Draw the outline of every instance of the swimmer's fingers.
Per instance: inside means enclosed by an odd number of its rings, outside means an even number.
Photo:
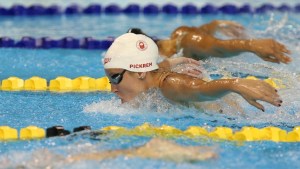
[[[273,55],[269,55],[268,57],[262,58],[266,61],[277,63],[284,63],[286,64],[292,61],[292,59],[290,57],[283,54],[279,52],[277,52]]]
[[[272,42],[274,42],[275,50],[274,56],[280,60],[280,62],[288,64],[286,63],[288,63],[292,61],[292,59],[288,56],[285,54],[291,54],[291,51],[286,48],[285,45],[282,44],[278,42],[274,41]]]
[[[254,100],[245,98],[247,102],[253,106],[254,106],[259,109],[263,111],[264,112],[265,111],[264,106],[263,106],[259,103]]]
[[[282,44],[272,39],[257,39],[251,41],[251,46],[253,47],[254,51],[255,55],[256,54],[264,60],[267,61],[277,63],[284,63],[286,64],[292,61],[292,59],[288,56],[291,52]]]
[[[278,56],[278,58],[279,58],[281,62],[286,64],[291,62],[293,60],[291,58],[287,56],[282,54],[283,55]]]
[[[248,97],[244,97],[250,104],[254,106],[263,111],[264,111],[264,107],[256,101],[258,100],[266,102],[278,107],[280,107],[282,102],[282,101],[279,96],[276,89],[275,89],[267,83],[263,82],[260,87],[259,90],[259,94],[252,98]]]
[[[198,66],[200,65],[200,62],[191,58],[183,57],[178,57],[176,58],[169,58],[168,60],[172,68],[173,67],[174,67],[181,64],[188,64],[186,63],[192,64]]]
[[[274,54],[276,58],[277,57],[282,63],[286,63],[286,64],[292,61],[292,59],[288,56],[284,54],[287,53],[288,54],[292,52],[284,50],[279,50],[281,51],[278,51]]]
[[[200,62],[194,59],[185,57],[181,57],[184,58],[183,61],[184,59],[183,63],[185,63],[192,64],[196,66],[200,66]]]
[[[263,60],[266,61],[276,63],[284,63],[286,64],[292,61],[293,60],[289,57],[285,55],[281,54],[274,54],[274,56],[272,55],[270,55],[262,57]]]
[[[240,79],[238,79],[237,83],[239,84],[239,88],[237,88],[238,93],[250,104],[254,106],[263,111],[264,111],[264,107],[256,101],[258,101],[258,100],[262,101],[267,102],[274,105],[275,106],[281,106],[282,101],[279,96],[276,89],[274,88],[269,84],[261,80]]]
[[[202,72],[200,70],[196,69],[192,69],[188,70],[185,70],[179,73],[184,74],[195,77],[200,78],[202,77]]]
[[[268,57],[263,57],[261,58],[265,61],[276,63],[280,63],[280,60],[278,58],[270,56],[266,56]]]
[[[267,92],[269,93],[265,93],[265,95],[264,95],[260,98],[258,100],[264,101],[269,103],[273,105],[278,107],[281,106],[282,101],[277,94],[274,93],[276,92]]]
[[[278,107],[281,106],[282,100],[277,92],[277,90],[267,83],[263,82],[264,87],[265,88],[261,89],[264,93],[264,97],[262,97],[262,99],[259,100],[265,101],[273,105]]]
[[[280,43],[277,44],[282,52],[287,54],[291,54],[291,51],[286,48],[285,45],[284,45]]]
[[[188,70],[188,75],[195,77],[197,77],[200,78],[198,77],[202,78],[202,72],[201,71],[196,69],[191,69],[193,70]]]
[[[193,64],[197,66],[200,66],[200,62],[194,59],[190,58],[189,57],[189,61],[192,65]]]

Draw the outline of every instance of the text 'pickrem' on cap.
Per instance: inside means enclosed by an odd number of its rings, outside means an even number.
[[[104,59],[102,60],[104,65],[104,69],[115,68],[119,68],[128,70],[134,72],[145,72],[154,70],[158,68],[157,61],[159,57],[158,47],[152,39],[144,35],[131,33],[127,33],[122,35],[115,39],[115,40],[106,53]]]

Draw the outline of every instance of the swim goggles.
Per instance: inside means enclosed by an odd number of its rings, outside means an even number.
[[[114,84],[118,84],[122,81],[124,73],[126,72],[126,69],[124,69],[121,73],[117,73],[112,75],[112,76],[109,77],[110,83]]]

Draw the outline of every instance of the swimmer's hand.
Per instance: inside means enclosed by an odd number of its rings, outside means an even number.
[[[292,59],[286,54],[291,54],[291,52],[282,44],[272,39],[258,39],[254,40],[251,40],[250,45],[251,51],[261,58],[266,61],[277,63],[284,63],[286,64],[292,61]]]
[[[202,70],[201,72],[200,67],[201,66],[200,61],[195,60],[191,58],[183,57],[178,57],[174,58],[166,58],[163,62],[159,64],[159,67],[161,67],[165,69],[174,71],[174,69],[182,69],[180,72],[176,71],[176,72],[189,75],[194,77],[198,77],[201,78],[202,74]]]
[[[174,67],[180,64],[192,64],[196,66],[200,66],[200,62],[194,59],[185,57],[177,57],[175,58],[168,58],[166,59],[169,63],[171,67]]]
[[[254,106],[263,111],[265,110],[263,106],[257,102],[259,100],[267,102],[273,105],[278,107],[281,106],[282,101],[277,93],[277,90],[267,83],[261,80],[241,79],[236,79],[235,83],[233,86],[233,90],[240,94],[247,102]]]
[[[246,32],[244,27],[238,23],[232,21],[224,20],[218,20],[214,21],[218,25],[217,30],[217,31],[229,37],[234,38],[247,38]]]

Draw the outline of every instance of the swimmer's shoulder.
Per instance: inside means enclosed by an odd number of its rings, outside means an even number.
[[[198,81],[194,77],[187,75],[174,72],[166,72],[161,74],[159,84],[159,88],[162,94],[167,98],[175,102],[183,104],[189,100],[190,100],[189,96],[186,95],[187,91],[189,94],[193,89],[193,87],[196,83],[193,82]]]
[[[171,71],[162,71],[161,73],[160,71],[159,82],[159,87],[163,88],[174,87],[188,86],[190,84],[188,83],[193,83],[193,82],[196,78],[185,74],[173,72]]]

